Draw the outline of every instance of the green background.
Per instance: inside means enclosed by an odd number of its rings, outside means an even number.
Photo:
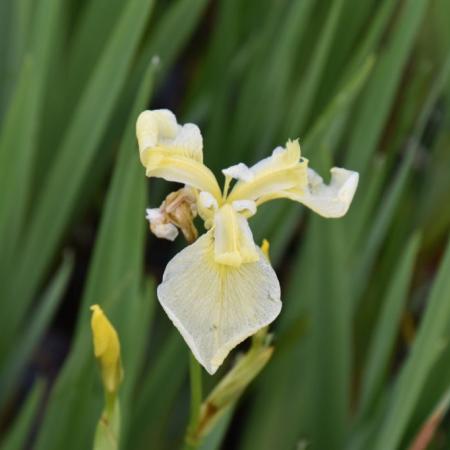
[[[121,337],[125,379],[122,389],[122,448],[132,450],[181,448],[189,411],[188,350],[156,301],[155,290],[168,259],[185,244],[161,242],[150,236],[144,217],[145,207],[157,205],[173,185],[146,179],[139,163],[133,125],[139,112],[147,108],[171,108],[183,122],[196,122],[203,132],[205,162],[215,171],[241,161],[251,165],[291,138],[300,138],[303,153],[325,178],[333,164],[360,172],[360,186],[346,218],[326,221],[296,204],[282,201],[265,205],[251,222],[256,241],[271,240],[271,258],[281,281],[284,307],[273,327],[275,351],[273,358],[240,400],[222,419],[199,448],[250,450],[320,449],[381,450],[408,449],[432,413],[442,421],[432,435],[429,449],[449,448],[450,432],[446,418],[450,380],[450,249],[447,244],[450,218],[450,3],[446,0],[160,0],[0,0],[0,449],[75,450],[91,448],[95,427],[102,408],[102,390],[93,353],[89,326],[90,304],[101,303]],[[243,346],[233,353],[215,377],[204,376],[205,393],[224,375]]]

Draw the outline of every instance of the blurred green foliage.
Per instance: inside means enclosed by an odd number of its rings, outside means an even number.
[[[102,404],[102,390],[94,362],[89,329],[89,304],[101,304],[121,336],[125,377],[122,393],[122,449],[172,449],[181,447],[188,416],[187,349],[156,303],[155,286],[173,247],[150,240],[145,253],[148,233],[144,219],[148,184],[139,163],[133,129],[138,112],[149,107],[170,107],[184,121],[199,123],[204,134],[206,163],[215,170],[240,161],[251,164],[290,138],[300,137],[303,153],[324,173],[334,163],[360,172],[360,186],[348,216],[338,221],[326,221],[289,202],[265,206],[252,225],[257,241],[267,237],[272,243],[272,259],[282,281],[284,308],[273,328],[275,355],[241,401],[221,417],[201,448],[251,450],[308,448],[322,450],[406,450],[450,389],[450,248],[447,243],[450,220],[450,3],[446,0],[243,0],[81,0],[2,0],[0,8],[0,448],[50,450],[90,448]],[[72,298],[82,290],[70,350],[55,378],[47,371],[36,371],[34,363],[61,307]],[[88,263],[74,237],[81,226],[92,227],[93,217],[100,217]],[[443,423],[432,435],[431,449],[445,449],[450,445],[450,434]],[[159,204],[162,188],[151,182],[151,204]],[[212,378],[204,376],[206,387],[211,390],[228,367]],[[446,411],[438,408],[440,420]]]

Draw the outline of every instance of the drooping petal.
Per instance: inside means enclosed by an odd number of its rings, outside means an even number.
[[[324,183],[323,178],[311,169],[308,169],[308,183],[307,187],[301,195],[295,192],[288,192],[285,196],[301,203],[308,207],[320,215],[327,218],[338,218],[344,216],[347,212],[352,201],[358,185],[359,177],[358,173],[347,169],[335,167],[331,169],[331,180],[328,185]]]
[[[241,264],[256,261],[259,257],[250,228],[246,219],[240,214],[229,204],[226,204],[216,212],[214,218],[214,232],[215,248],[214,257],[216,262],[222,264],[230,266],[239,267]]]
[[[278,194],[278,198],[284,192],[288,190],[294,190],[298,192],[302,192],[307,182],[307,160],[301,157],[300,147],[298,141],[288,141],[286,148],[278,147],[275,149],[270,157],[266,158],[249,168],[242,163],[222,171],[226,175],[238,179],[238,181],[229,195],[229,201],[244,200],[249,200],[258,201],[262,197]]]
[[[136,128],[136,133],[138,141],[141,161],[145,168],[147,176],[159,177],[171,181],[182,183],[210,193],[220,199],[221,191],[213,174],[203,163],[203,156],[202,149],[203,145],[202,138],[199,128],[193,124],[179,125],[173,113],[168,110],[143,111],[137,119]]]
[[[158,286],[158,297],[162,306],[183,337],[197,359],[210,374],[214,373],[234,347],[260,329],[273,321],[280,312],[281,307],[279,282],[274,271],[265,257],[261,256],[258,261],[241,265],[237,268],[218,264],[214,260],[214,239],[212,230],[179,253],[170,261],[165,270],[162,283]]]

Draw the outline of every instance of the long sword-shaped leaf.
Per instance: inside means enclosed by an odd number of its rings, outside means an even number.
[[[22,450],[31,433],[33,421],[36,418],[39,408],[44,396],[45,384],[42,380],[35,381],[35,383],[31,391],[28,395],[25,402],[22,406],[19,415],[14,422],[10,430],[5,437],[0,446],[0,450]]]
[[[362,415],[367,411],[380,388],[382,384],[384,374],[386,373],[387,365],[394,344],[404,305],[409,284],[412,277],[414,262],[419,246],[419,235],[414,235],[406,248],[392,277],[392,280],[383,303],[383,307],[374,333],[369,351],[365,369],[362,378],[361,403],[360,407]]]
[[[72,209],[81,186],[92,162],[99,143],[120,93],[151,9],[152,2],[147,0],[130,0],[118,24],[108,45],[99,61],[91,79],[84,92],[54,163],[49,169],[49,173],[33,212],[33,226],[28,231],[18,258],[15,274],[12,278],[7,291],[7,298],[15,298],[15,307],[7,309],[2,318],[7,317],[1,324],[4,329],[5,337],[1,344],[9,345],[11,339],[21,322],[33,296],[44,274],[71,217]]]
[[[338,20],[341,13],[344,2],[343,0],[337,0],[332,2],[323,33],[317,43],[317,48],[307,69],[306,78],[293,95],[292,108],[287,118],[286,124],[283,130],[286,136],[294,136],[304,132],[312,111],[313,105],[320,83],[320,77],[324,70],[326,63],[333,41],[339,21]]]
[[[142,301],[141,285],[145,232],[145,222],[142,217],[145,206],[145,184],[137,154],[135,139],[135,123],[138,112],[145,108],[154,77],[152,65],[142,83],[126,129],[103,216],[86,287],[84,293],[72,351],[53,389],[44,422],[41,428],[36,448],[42,450],[72,449],[87,448],[92,444],[95,425],[100,414],[102,389],[99,385],[92,353],[91,334],[89,328],[89,305],[96,303],[102,304],[114,322],[126,348],[130,348],[132,340],[131,332],[144,334],[147,330],[147,324],[139,324],[146,329],[131,330],[127,322],[130,318],[128,307],[129,302]],[[130,309],[136,313],[135,305]],[[136,378],[132,374],[130,383]]]
[[[421,392],[430,370],[438,355],[442,351],[445,328],[450,319],[450,239],[447,248],[429,298],[427,308],[409,356],[402,370],[396,385],[392,401],[386,414],[381,427],[377,433],[373,448],[377,450],[396,449],[399,444],[408,421],[414,411],[414,407]]]
[[[409,55],[418,30],[426,10],[428,0],[407,0],[401,6],[401,13],[397,18],[395,27],[393,27],[388,41],[373,72],[364,96],[355,116],[346,165],[360,172],[364,172],[378,143],[393,103],[405,64]]]
[[[33,314],[29,317],[25,332],[19,337],[7,356],[6,363],[0,369],[0,411],[4,403],[14,391],[15,384],[19,378],[21,371],[28,361],[32,353],[36,346],[40,341],[46,329],[53,317],[61,301],[72,269],[73,263],[71,255],[68,255],[43,295]]]
[[[0,189],[2,193],[2,200],[0,204],[0,252],[2,256],[0,264],[0,278],[2,287],[14,275],[8,272],[14,267],[12,263],[13,255],[17,248],[19,237],[26,231],[25,223],[27,216],[27,209],[31,204],[33,169],[36,157],[38,130],[43,107],[43,98],[52,46],[55,36],[56,24],[59,17],[61,4],[56,0],[42,0],[36,7],[31,44],[23,65],[21,78],[3,127],[1,131],[0,148]]]
[[[187,375],[187,360],[185,353],[184,343],[173,329],[172,334],[158,351],[159,356],[147,373],[144,382],[140,385],[137,401],[131,418],[129,434],[126,439],[126,448],[138,450],[147,450],[150,441],[155,448],[162,448],[166,438],[169,438],[166,428],[170,413],[173,409],[173,403]],[[181,435],[174,438],[170,437],[171,448],[175,448],[177,440]]]

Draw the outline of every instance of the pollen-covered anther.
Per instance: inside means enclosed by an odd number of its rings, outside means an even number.
[[[150,223],[150,229],[157,237],[167,239],[172,241],[178,236],[178,229],[180,229],[186,240],[190,243],[197,239],[198,233],[193,221],[197,214],[196,197],[193,190],[185,187],[169,194],[158,209],[147,209],[147,218]]]

